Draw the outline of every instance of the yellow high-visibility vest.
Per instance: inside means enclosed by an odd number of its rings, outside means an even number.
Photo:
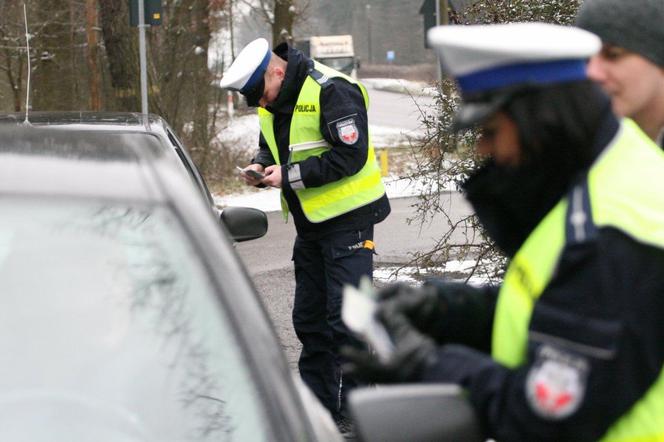
[[[613,226],[640,242],[664,249],[664,194],[661,190],[664,173],[664,153],[630,120],[623,120],[618,134],[589,170],[587,182],[592,220],[597,227]],[[509,265],[497,302],[492,338],[492,357],[509,368],[519,367],[525,361],[528,336],[528,328],[534,306],[551,279],[565,244],[566,215],[569,204],[574,209],[576,194],[572,194],[572,202],[565,197],[551,210],[528,237]],[[664,367],[656,381],[639,401],[613,424],[601,440],[613,442],[640,442],[664,440]]]
[[[373,145],[369,136],[367,161],[358,173],[318,187],[294,189],[302,207],[305,216],[311,223],[320,223],[363,206],[379,199],[385,194],[379,168],[376,161]],[[320,126],[320,97],[321,85],[331,78],[341,77],[354,84],[358,85],[362,92],[367,109],[368,107],[368,96],[364,86],[351,78],[318,62],[314,62],[314,73],[307,76],[300,91],[294,110],[290,128],[289,151],[289,164],[300,162],[312,156],[319,156],[333,147],[323,138]],[[273,115],[264,108],[259,108],[258,112],[261,132],[277,164],[281,164],[274,132]],[[284,218],[287,218],[288,208],[282,193],[281,204]]]

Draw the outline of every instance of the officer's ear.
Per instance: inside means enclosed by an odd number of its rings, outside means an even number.
[[[275,66],[273,71],[273,75],[279,80],[283,80],[285,76],[285,68],[283,68],[280,66]]]

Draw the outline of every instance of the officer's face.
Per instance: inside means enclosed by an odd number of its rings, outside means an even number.
[[[263,95],[259,101],[259,106],[264,108],[273,103],[276,99],[279,93],[285,74],[284,69],[278,66],[274,67],[271,66],[266,72],[264,78],[265,85]]]
[[[484,123],[481,128],[481,135],[477,144],[477,152],[483,156],[489,156],[493,158],[495,163],[502,166],[506,166],[515,167],[520,165],[522,160],[522,150],[519,139],[517,126],[513,120],[504,112],[497,112]]]
[[[589,77],[600,84],[607,94],[611,96],[613,109],[616,114],[634,119],[640,124],[662,112],[662,102],[664,102],[664,70],[647,59],[637,54],[616,46],[604,45],[600,53],[591,58],[587,67],[587,72]]]

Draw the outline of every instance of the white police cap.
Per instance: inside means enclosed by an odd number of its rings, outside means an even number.
[[[271,52],[267,40],[263,38],[259,38],[254,40],[245,46],[224,74],[219,85],[220,87],[239,91],[248,98],[254,97],[260,92],[259,99],[263,92],[263,80],[265,72],[271,56]]]
[[[497,25],[449,26],[439,26],[428,31],[428,41],[436,50],[441,60],[442,69],[457,80],[464,104],[455,117],[455,128],[460,129],[480,123],[506,103],[515,91],[526,88],[586,79],[585,67],[586,59],[599,51],[602,42],[593,34],[578,28],[542,23],[514,23]]]

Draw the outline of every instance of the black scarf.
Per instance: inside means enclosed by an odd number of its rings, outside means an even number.
[[[548,149],[545,155],[531,159],[525,164],[516,168],[496,165],[493,161],[488,161],[470,176],[462,186],[468,200],[473,207],[487,234],[506,255],[511,258],[538,224],[567,192],[580,176],[584,175],[592,163],[615,135],[618,129],[618,123],[614,116],[607,110],[597,130],[594,141],[591,146],[586,146],[590,153],[583,161],[574,149]]]

